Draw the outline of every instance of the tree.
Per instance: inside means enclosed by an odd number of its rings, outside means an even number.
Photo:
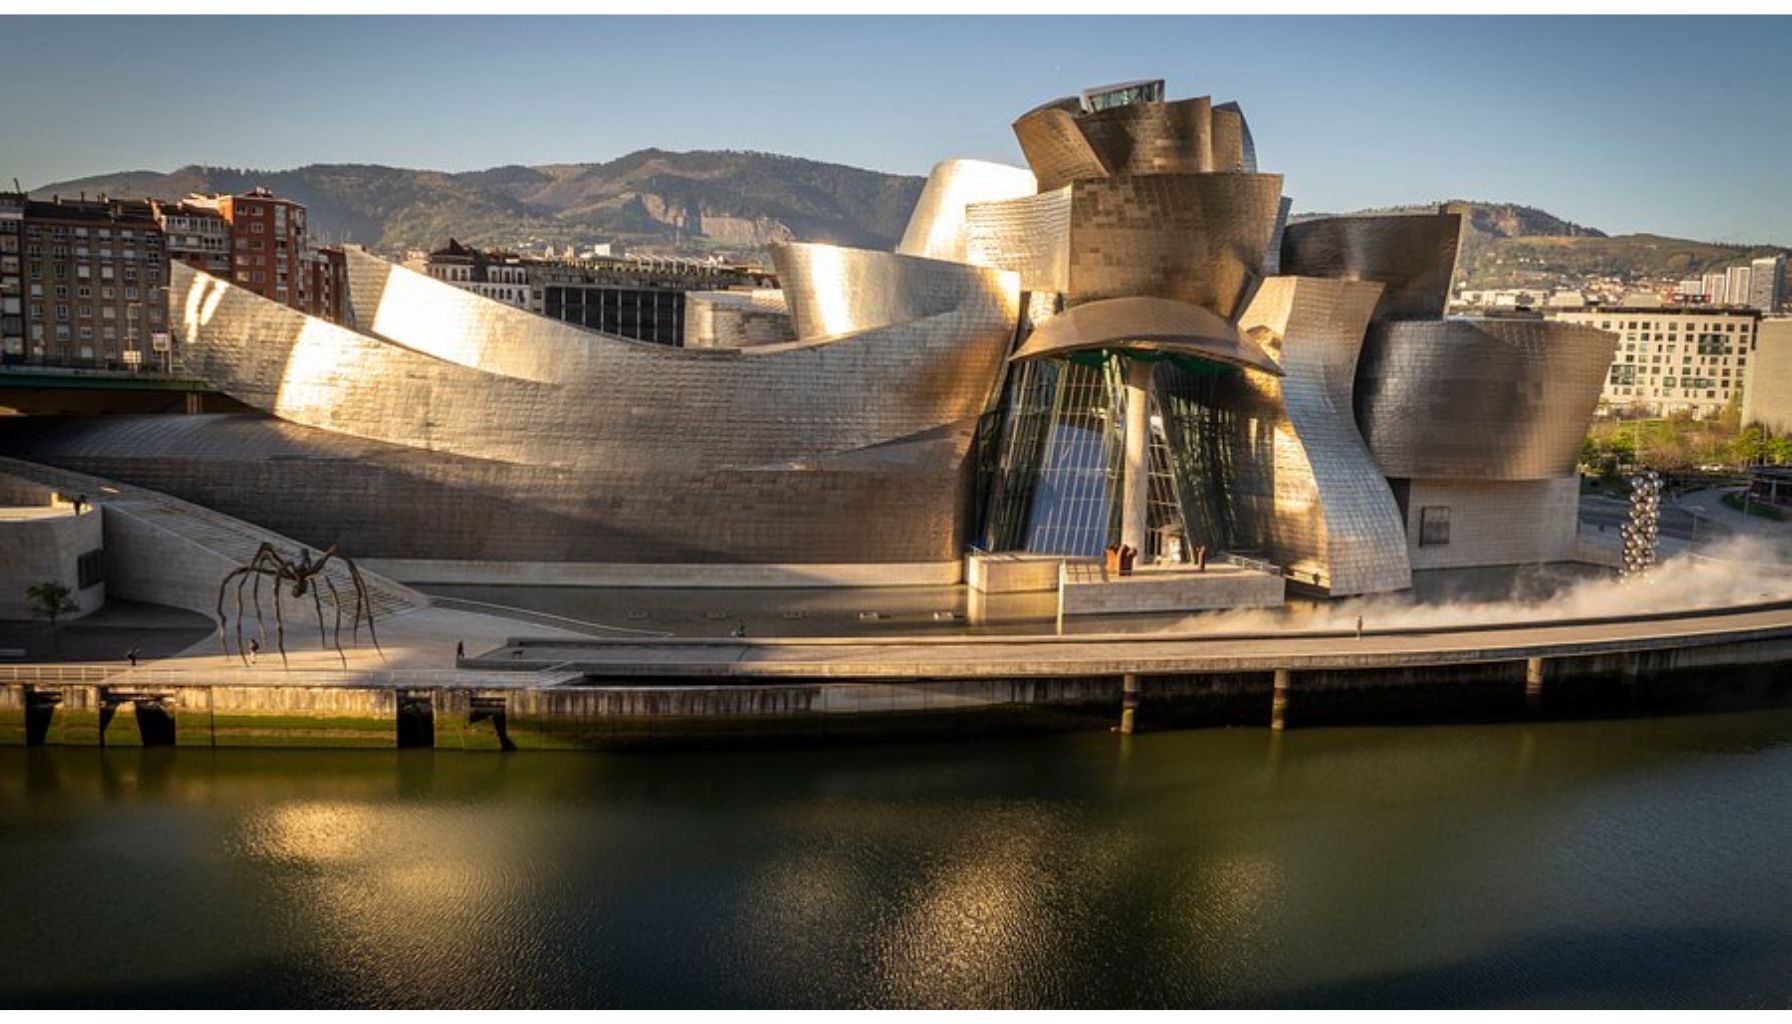
[[[1730,452],[1730,461],[1742,468],[1761,462],[1765,459],[1769,451],[1768,442],[1761,427],[1752,426],[1739,433],[1729,446]]]
[[[51,580],[26,586],[26,599],[33,612],[47,619],[50,623],[53,649],[57,647],[58,639],[57,626],[59,617],[79,610],[79,605],[73,598],[73,593],[69,587],[57,581]]]

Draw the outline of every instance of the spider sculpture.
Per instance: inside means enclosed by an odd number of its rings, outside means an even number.
[[[294,560],[283,558],[270,543],[263,542],[248,563],[230,571],[221,582],[218,597],[218,616],[221,642],[227,657],[230,652],[224,607],[227,588],[235,580],[237,654],[247,665],[249,652],[244,641],[244,588],[252,583],[251,594],[258,626],[257,639],[266,640],[266,626],[260,592],[264,577],[271,582],[276,624],[276,644],[284,666],[286,662],[281,586],[290,583],[290,596],[301,599],[309,592],[316,612],[322,646],[333,644],[346,669],[348,661],[339,641],[343,615],[343,598],[336,584],[323,570],[334,559],[346,566],[355,593],[352,617],[353,642],[358,643],[359,626],[364,617],[374,648],[381,654],[367,587],[354,561],[330,548],[314,561],[309,551],[301,548]],[[334,606],[334,628],[326,632],[320,589],[327,586]]]

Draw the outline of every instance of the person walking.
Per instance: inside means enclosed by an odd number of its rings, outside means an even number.
[[[260,647],[258,639],[252,637],[249,642],[248,657],[249,663],[252,667],[256,664]]]
[[[1355,630],[1356,639],[1360,641],[1363,633],[1363,617],[1359,614],[1356,619]]]
[[[139,650],[134,647],[127,652],[127,658],[131,667],[134,668],[138,666]]]
[[[457,663],[464,660],[464,641],[457,641],[456,650],[456,659]]]

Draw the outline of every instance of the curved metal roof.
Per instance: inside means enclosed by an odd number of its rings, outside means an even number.
[[[1281,367],[1256,344],[1241,336],[1227,320],[1206,309],[1192,304],[1156,297],[1131,296],[1096,301],[1072,307],[1041,323],[1009,359],[1016,361],[1063,356],[1098,350],[1152,352],[1202,359],[1282,376]]]

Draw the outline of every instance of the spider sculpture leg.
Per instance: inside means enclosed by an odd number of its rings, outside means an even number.
[[[314,583],[310,590],[314,605],[320,637],[320,647],[328,649],[328,640],[319,588]],[[337,650],[344,669],[348,668],[345,654],[338,645]]]
[[[332,638],[339,655],[343,654],[340,642],[340,629],[342,614],[342,600],[341,595],[334,581],[326,575],[322,577],[332,593],[332,601],[335,612],[335,617]],[[344,655],[344,662],[346,668],[346,660]]]
[[[217,613],[220,643],[226,656],[230,654],[227,626],[229,620],[224,608],[225,594],[232,580],[252,572],[246,567],[239,567],[230,571],[220,583],[217,600]],[[241,615],[240,602],[240,585],[239,588],[239,624]]]
[[[276,635],[277,645],[282,661],[283,668],[289,667],[287,656],[284,646],[284,625],[280,594],[279,578],[277,576],[273,587],[274,607],[276,614]]]
[[[383,660],[384,654],[377,637],[370,593],[360,572],[357,565],[352,558],[337,554],[333,545],[315,565],[321,574],[325,560],[333,558],[340,561],[346,566],[355,591],[356,603],[353,619],[353,637],[358,644],[358,628],[363,615],[369,627],[371,641]]]
[[[345,558],[343,560],[348,567],[357,593],[357,617],[364,608],[371,639],[376,650],[384,661],[383,650],[380,646],[375,627],[372,604],[366,584],[353,560]]]
[[[265,623],[265,619],[260,601],[260,583],[263,573],[257,572],[252,590],[254,605],[258,624],[256,634],[257,643],[265,643],[267,637]],[[239,649],[243,646],[239,635]]]
[[[236,592],[236,635],[239,656],[247,665],[247,649],[243,635],[243,627],[245,619],[243,604],[243,588],[253,578],[257,617],[260,617],[259,598],[259,585],[262,572],[251,564],[238,581]]]

